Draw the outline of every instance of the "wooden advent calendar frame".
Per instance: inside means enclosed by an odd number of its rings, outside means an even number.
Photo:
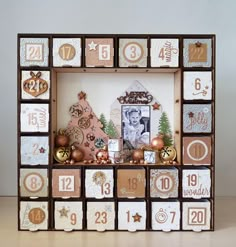
[[[182,226],[182,218],[183,207],[182,202],[200,202],[205,198],[198,199],[182,198],[182,171],[188,168],[195,170],[201,168],[196,165],[182,165],[183,141],[183,137],[187,136],[190,137],[211,136],[211,163],[208,167],[211,175],[211,196],[206,200],[210,201],[210,226],[208,230],[214,231],[215,195],[215,35],[206,34],[203,35],[153,34],[57,34],[18,34],[18,74],[17,78],[18,82],[18,171],[18,230],[26,230],[21,228],[20,209],[21,202],[28,201],[43,201],[48,202],[48,228],[44,230],[55,230],[54,219],[54,201],[68,201],[68,199],[56,198],[52,198],[52,169],[66,169],[79,168],[81,172],[81,198],[69,198],[69,202],[78,201],[82,201],[83,209],[83,215],[82,230],[87,230],[86,213],[87,206],[86,201],[97,201],[97,199],[85,198],[85,169],[90,168],[98,168],[105,169],[112,168],[114,172],[114,186],[113,193],[114,197],[110,199],[101,199],[101,201],[111,201],[115,202],[115,209],[116,213],[114,230],[118,230],[118,201],[146,201],[146,231],[155,231],[152,227],[152,213],[151,202],[166,201],[166,202],[173,201],[173,199],[150,198],[150,169],[154,168],[169,168],[165,165],[126,164],[92,165],[90,164],[86,165],[82,164],[70,166],[61,164],[55,164],[53,156],[54,140],[57,130],[56,116],[57,98],[57,73],[121,73],[174,73],[175,83],[175,121],[175,128],[174,133],[177,152],[177,163],[170,166],[177,168],[179,173],[179,180],[178,197],[176,198],[180,203],[180,231],[184,230]],[[146,174],[146,197],[140,199],[117,198],[116,185],[118,168],[125,168],[134,169],[144,167]],[[109,68],[103,67],[96,67],[92,68],[86,67],[85,54],[85,38],[112,38],[114,41],[114,66]],[[211,104],[212,108],[212,129],[209,134],[203,133],[183,133],[183,104],[191,104]],[[38,99],[22,99],[21,94],[21,72],[26,70],[31,71],[50,71],[50,79],[51,83],[49,99],[44,100]],[[40,136],[49,136],[49,165],[38,165],[34,166],[21,164],[21,136],[33,136],[35,135]],[[49,131],[45,133],[35,132],[22,132],[20,123],[21,121],[21,104],[25,103],[44,103],[49,105]],[[212,78],[212,96],[211,100],[185,100],[183,97],[184,93],[183,80],[183,73],[188,71],[211,72]],[[53,67],[53,38],[81,38],[81,67],[76,67],[67,66],[61,67]],[[119,38],[141,39],[139,38],[147,39],[147,66],[142,68],[140,67],[129,67],[123,68],[119,67]],[[49,61],[48,66],[21,66],[20,60],[21,54],[21,38],[48,38],[49,42]],[[151,67],[151,39],[155,38],[162,39],[179,39],[179,50],[178,67]],[[48,170],[48,197],[44,197],[34,198],[21,196],[21,186],[20,173],[22,168],[39,169],[43,168]],[[184,39],[192,39],[196,40],[207,39],[211,40],[211,66],[207,67],[197,66],[184,67],[183,53]]]

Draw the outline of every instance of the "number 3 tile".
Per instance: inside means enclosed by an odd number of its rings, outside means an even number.
[[[146,228],[146,202],[141,202],[137,201],[139,202],[119,202],[118,205],[118,229],[121,230],[127,230],[132,231],[141,230],[145,230]]]
[[[113,188],[114,184],[113,179],[113,170],[111,169],[86,169],[85,182],[86,197],[89,198],[109,198],[113,197]]]
[[[108,201],[97,201],[95,202],[88,202],[87,205],[87,229],[90,230],[96,230],[100,231],[109,230],[114,230],[115,226],[115,207],[114,202]]]
[[[81,173],[80,169],[54,169],[52,173],[52,193],[53,197],[80,197],[81,193]]]
[[[54,215],[55,225],[55,229],[60,229],[65,230],[63,229],[74,230],[72,229],[81,230],[83,227],[82,223],[83,221],[83,214],[82,203],[81,201],[77,202],[71,202],[57,201],[55,202]]]

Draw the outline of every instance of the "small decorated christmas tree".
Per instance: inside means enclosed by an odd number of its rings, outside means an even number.
[[[163,135],[163,139],[165,146],[172,146],[173,144],[172,132],[170,126],[167,114],[165,113],[167,112],[163,112],[160,118],[159,123],[158,132]]]
[[[99,119],[103,126],[102,129],[104,132],[107,126],[107,121],[104,114],[103,113],[100,115],[100,119]]]
[[[110,137],[108,138],[114,139],[119,138],[118,132],[112,120],[111,119],[105,129],[105,133]]]

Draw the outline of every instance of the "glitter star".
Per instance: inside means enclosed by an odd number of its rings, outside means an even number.
[[[90,144],[87,142],[84,143],[85,147],[89,147]]]
[[[142,217],[142,216],[137,213],[136,214],[132,216],[135,223],[136,222],[140,222],[140,221]]]
[[[45,153],[46,149],[45,150],[42,146],[39,150],[40,153]]]
[[[88,43],[89,49],[89,51],[94,50],[96,51],[96,46],[98,45],[93,42],[95,41],[92,41],[89,45]]]
[[[189,118],[193,118],[194,117],[194,113],[193,112],[189,112],[189,114],[188,112]]]
[[[78,94],[79,100],[84,99],[86,99],[86,93],[82,91]]]
[[[156,102],[152,105],[154,111],[155,110],[160,110],[160,106],[162,106]]]
[[[67,217],[68,219],[68,212],[71,210],[66,210],[64,206],[61,210],[58,210],[59,214],[60,212],[60,217]]]

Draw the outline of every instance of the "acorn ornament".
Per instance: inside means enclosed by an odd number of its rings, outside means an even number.
[[[159,134],[156,138],[155,136],[151,141],[151,148],[154,150],[160,151],[164,146],[164,144],[163,135]]]
[[[73,162],[79,162],[83,160],[84,156],[84,155],[83,151],[78,148],[76,148],[76,147],[72,145],[71,148],[71,159],[75,161]]]
[[[163,147],[160,153],[161,160],[164,162],[168,162],[173,161],[176,159],[176,151],[174,147],[170,146],[166,146],[164,147]]]
[[[60,147],[64,147],[69,146],[69,141],[70,141],[68,136],[66,135],[65,134],[65,130],[63,129],[59,129],[58,133],[55,138],[55,146]]]

